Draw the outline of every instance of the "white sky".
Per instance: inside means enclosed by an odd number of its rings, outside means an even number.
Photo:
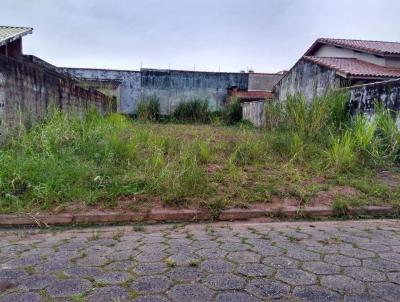
[[[394,0],[233,0],[0,0],[0,25],[29,26],[34,28],[33,34],[24,38],[24,50],[26,54],[34,54],[57,66],[124,69],[136,70],[141,67],[154,68],[190,69],[217,71],[238,71],[250,68],[257,72],[274,72],[290,68],[317,37],[349,38],[394,41],[400,41],[400,0]]]

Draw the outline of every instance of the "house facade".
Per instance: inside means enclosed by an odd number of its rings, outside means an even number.
[[[315,97],[323,94],[330,89],[344,87],[357,86],[372,83],[400,78],[400,43],[394,42],[387,42],[343,39],[333,39],[324,38],[317,39],[305,53],[274,87],[275,97],[279,100],[284,100],[290,95],[299,94],[303,94],[308,102]]]

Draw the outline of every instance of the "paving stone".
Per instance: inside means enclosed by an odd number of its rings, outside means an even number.
[[[136,260],[140,262],[159,262],[161,261],[168,256],[165,252],[160,251],[158,252],[154,252],[150,253],[146,252],[142,252],[135,257]]]
[[[239,264],[236,271],[239,273],[248,277],[262,277],[271,276],[275,271],[275,270],[263,264],[255,263],[247,263],[245,264]]]
[[[77,294],[81,294],[87,291],[92,287],[90,282],[88,280],[78,279],[71,279],[69,280],[59,280],[50,284],[46,289],[49,296],[53,298],[57,298],[70,297]]]
[[[386,280],[386,277],[384,273],[374,270],[369,269],[364,267],[353,267],[349,268],[345,268],[343,274],[344,274],[348,276],[361,281],[376,282],[381,282]]]
[[[103,273],[101,269],[100,268],[92,267],[73,267],[63,271],[66,275],[72,278],[81,278],[94,277]]]
[[[35,266],[35,271],[45,274],[46,273],[51,273],[65,269],[69,268],[73,266],[73,263],[68,260],[63,260],[65,261],[59,260],[61,261],[54,260],[50,260],[52,261],[47,261],[47,262],[39,266]]]
[[[102,238],[104,239],[100,239],[94,240],[89,242],[89,245],[100,246],[112,247],[116,245],[118,242],[118,241],[113,239],[107,238]]]
[[[297,268],[300,264],[298,261],[293,259],[282,256],[277,256],[279,257],[266,257],[262,262],[267,265],[276,268]]]
[[[381,283],[371,283],[369,286],[369,291],[372,295],[377,297],[382,298],[388,301],[398,302],[399,301],[400,293],[400,286],[396,284],[385,282]]]
[[[320,281],[321,285],[329,289],[340,292],[348,294],[354,293],[357,294],[363,293],[365,291],[365,287],[363,283],[362,282],[343,275],[331,275],[329,276],[322,276]]]
[[[9,294],[1,298],[0,296],[0,302],[38,302],[42,301],[40,296],[38,293],[32,292],[26,292],[22,293],[15,293]]]
[[[138,247],[137,249],[145,252],[162,251],[163,251],[169,247],[165,244],[161,243],[155,243],[151,244],[146,244]]]
[[[211,287],[215,289],[222,290],[228,290],[241,289],[245,284],[246,283],[244,279],[230,273],[226,273],[222,274],[213,274],[208,276],[205,280],[206,283]]]
[[[235,265],[227,261],[218,259],[220,260],[209,260],[205,261],[200,264],[200,268],[201,270],[206,271],[210,273],[218,273],[231,272]]]
[[[29,290],[35,290],[42,289],[46,287],[57,280],[57,278],[53,276],[49,275],[34,275],[20,281],[19,287]]]
[[[3,279],[18,279],[24,277],[25,277],[28,275],[24,269],[0,269],[0,280]]]
[[[5,269],[12,269],[25,267],[30,266],[34,266],[38,265],[43,262],[43,259],[38,255],[27,255],[29,256],[13,259],[3,264],[2,264],[0,268]]]
[[[198,255],[202,258],[211,259],[220,258],[224,258],[228,253],[228,252],[219,248],[208,248],[206,249],[201,249],[195,252]]]
[[[340,267],[336,265],[318,261],[312,261],[310,262],[305,262],[302,264],[302,268],[313,273],[323,275],[328,275],[335,274],[339,273],[341,269]]]
[[[345,295],[344,298],[344,302],[383,302],[385,301],[379,298],[375,297],[374,297],[368,294],[361,294],[357,295]]]
[[[294,258],[294,259],[302,261],[316,261],[320,260],[321,256],[319,254],[307,251],[300,248],[296,249],[294,249],[288,250],[288,251],[286,255],[288,257]]]
[[[94,276],[94,279],[99,283],[109,284],[113,285],[122,283],[132,278],[132,275],[126,272],[119,271],[115,271],[113,272],[108,272],[98,275]]]
[[[203,249],[214,249],[218,247],[220,245],[216,242],[211,240],[198,240],[200,241],[196,241],[191,244],[195,247],[197,247]]]
[[[173,280],[175,280],[181,282],[191,282],[196,281],[200,279],[205,275],[199,268],[191,267],[174,267],[176,268],[172,268],[168,273],[168,276]]]
[[[387,252],[391,251],[391,248],[387,246],[381,244],[373,243],[361,243],[358,245],[360,249],[363,249],[375,252]]]
[[[159,295],[151,295],[149,296],[142,296],[135,299],[132,301],[139,302],[169,302],[170,300],[163,296]]]
[[[104,257],[94,256],[86,256],[88,257],[80,258],[76,261],[77,265],[82,266],[102,266],[108,263],[109,261],[108,259]]]
[[[234,262],[241,263],[259,262],[261,258],[261,256],[260,255],[253,252],[247,251],[239,251],[237,252],[231,252],[227,255],[227,259],[228,259]]]
[[[283,283],[279,281],[275,281],[267,279],[254,279],[247,284],[246,291],[262,299],[275,299],[283,297],[289,293],[289,287]]]
[[[87,255],[88,255],[91,257],[97,257],[101,256],[103,257],[108,255],[112,253],[115,250],[111,247],[109,247],[98,245],[93,245],[95,246],[90,246],[82,251]]]
[[[222,249],[230,252],[245,251],[249,249],[250,247],[250,246],[245,244],[232,242],[227,242],[229,243],[223,243],[221,246]]]
[[[186,302],[190,301],[195,302],[207,302],[211,301],[214,294],[214,292],[208,288],[203,285],[199,284],[177,284],[168,292],[168,296],[174,301],[179,302]]]
[[[340,255],[327,255],[324,257],[324,261],[332,264],[336,264],[337,265],[346,267],[347,266],[361,266],[361,261],[358,259],[353,258],[351,257]]]
[[[202,261],[200,257],[197,255],[192,253],[182,252],[177,252],[179,253],[175,253],[168,258],[176,262],[177,265],[185,265],[185,266],[189,265],[192,261],[196,261],[200,262]]]
[[[368,268],[385,272],[400,272],[400,264],[386,260],[378,258],[379,259],[371,259],[363,260],[363,266],[367,268]]]
[[[380,253],[379,257],[386,260],[395,262],[400,263],[400,253]]]
[[[232,292],[225,292],[218,295],[216,299],[216,302],[260,302],[262,301],[252,296],[245,292],[239,291],[234,291]]]
[[[301,287],[296,287],[293,292],[293,295],[299,299],[303,301],[312,302],[328,302],[341,301],[341,296],[334,292],[318,286],[303,286]]]
[[[388,278],[391,282],[396,283],[400,285],[400,273],[398,272],[396,273],[389,273],[387,274]]]
[[[356,258],[360,259],[364,259],[371,258],[376,256],[376,254],[370,251],[363,250],[358,248],[344,248],[339,250],[340,253],[347,256]]]
[[[126,301],[130,300],[130,296],[128,292],[125,288],[117,286],[112,286],[108,287],[105,287],[97,288],[94,293],[88,296],[87,301],[90,302],[104,302],[117,301],[119,302]]]
[[[140,277],[138,278],[132,283],[131,288],[135,290],[139,293],[143,293],[147,294],[154,293],[160,293],[165,291],[170,287],[171,283],[171,282],[167,277],[163,276],[143,276],[145,277]]]
[[[306,272],[302,270],[296,269],[281,269],[276,272],[275,278],[284,282],[288,283],[292,285],[310,285],[315,284],[316,280],[316,276],[314,274]]]
[[[115,252],[108,255],[107,256],[108,259],[112,261],[119,261],[130,260],[132,259],[140,253],[140,251],[134,250],[125,250],[123,251]]]
[[[134,262],[132,261],[127,260],[125,261],[119,261],[113,262],[104,267],[105,270],[110,271],[114,270],[119,271],[127,271],[131,269],[134,265]]]
[[[135,267],[133,268],[133,272],[134,272],[139,275],[149,275],[158,274],[162,273],[167,270],[167,267],[165,263],[161,262],[154,262],[150,263],[140,263]]]

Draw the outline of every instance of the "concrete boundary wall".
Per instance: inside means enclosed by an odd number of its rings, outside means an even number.
[[[26,125],[45,116],[50,106],[59,108],[66,112],[75,112],[83,116],[89,107],[96,107],[101,113],[105,113],[110,110],[111,106],[110,99],[100,92],[93,90],[79,87],[77,82],[70,78],[55,71],[39,65],[14,59],[0,55],[0,117],[2,125],[0,131],[4,137],[4,132],[6,128],[22,125]]]
[[[363,112],[368,115],[373,115],[374,111],[374,103],[377,102],[381,103],[384,107],[392,110],[395,112],[400,112],[400,79],[396,79],[394,80],[390,80],[348,87],[350,94],[350,101],[349,103],[351,112],[354,114],[358,112]]]
[[[204,99],[208,99],[210,110],[218,109],[225,104],[229,88],[236,86],[240,89],[244,90],[248,89],[249,74],[245,73],[213,72],[174,70],[148,69],[142,69],[138,71],[97,69],[73,68],[59,68],[62,70],[83,81],[87,80],[91,81],[118,80],[121,82],[120,90],[119,111],[124,113],[131,114],[136,113],[137,104],[139,101],[148,97],[155,96],[160,100],[161,114],[168,114],[172,112],[180,102],[199,98]]]

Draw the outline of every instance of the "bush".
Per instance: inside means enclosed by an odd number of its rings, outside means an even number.
[[[178,104],[178,105],[173,112],[172,117],[177,121],[181,122],[200,123],[204,123],[209,121],[208,99],[195,99],[190,101],[184,101]]]
[[[137,106],[137,113],[138,117],[140,120],[155,121],[159,121],[160,119],[160,103],[157,97],[156,96],[152,96],[140,101]]]
[[[229,104],[228,104],[222,109],[221,114],[222,120],[224,124],[229,125],[233,125],[241,121],[242,119],[242,107],[239,101],[238,100],[234,100]]]

